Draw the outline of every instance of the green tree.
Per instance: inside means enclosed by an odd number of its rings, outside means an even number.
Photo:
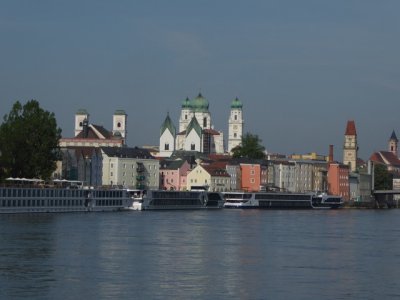
[[[374,167],[374,190],[391,190],[393,186],[393,175],[388,171],[386,166],[379,164],[375,164]]]
[[[9,114],[4,116],[4,121],[0,127],[0,176],[4,178],[9,176],[14,177],[37,178],[48,179],[56,167],[56,162],[60,157],[60,152],[58,144],[61,137],[61,129],[57,127],[57,123],[54,114],[40,108],[38,101],[32,100],[27,102],[23,107],[19,101],[14,104]]]
[[[235,158],[242,158],[261,159],[265,157],[265,152],[264,154],[265,148],[261,144],[261,139],[259,139],[258,135],[254,135],[250,133],[246,133],[243,137],[242,135],[242,140],[241,144],[236,147],[232,149],[232,156]]]

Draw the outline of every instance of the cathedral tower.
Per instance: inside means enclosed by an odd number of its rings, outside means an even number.
[[[84,109],[79,109],[75,115],[75,130],[74,132],[76,137],[83,129],[83,126],[85,119],[88,124],[89,120],[89,116],[88,112]]]
[[[192,109],[192,105],[190,100],[188,99],[190,98],[186,98],[182,103],[181,109],[181,113],[179,121],[179,132],[185,131],[193,116]]]
[[[394,130],[393,131],[389,140],[389,146],[388,150],[393,153],[397,158],[398,156],[398,140]]]
[[[124,110],[116,110],[113,116],[113,131],[112,131],[114,136],[118,136],[124,139],[124,144],[126,144],[127,132],[127,115]]]
[[[231,152],[233,148],[241,144],[242,137],[243,133],[243,127],[244,123],[242,113],[242,104],[237,97],[232,102],[231,106],[231,110],[229,119],[228,138],[228,152]]]
[[[344,145],[343,150],[343,162],[345,165],[349,165],[350,171],[353,172],[357,170],[357,155],[358,151],[357,136],[355,124],[356,123],[352,120],[351,120],[347,122]]]

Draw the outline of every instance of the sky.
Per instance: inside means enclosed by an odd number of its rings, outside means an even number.
[[[345,129],[348,119],[356,122],[360,157],[367,160],[374,151],[387,150],[388,140],[393,130],[400,136],[400,5],[400,1],[351,0],[239,1],[232,0],[162,1],[116,1],[0,0],[0,114],[2,118],[17,100],[23,103],[35,98],[43,109],[54,112],[63,137],[73,137],[75,113],[83,107],[90,113],[90,122],[112,130],[112,116],[115,110],[124,109],[128,115],[128,134],[127,141],[129,146],[158,145],[161,125],[168,112],[177,127],[182,101],[187,97],[193,99],[200,92],[209,101],[212,120],[215,129],[224,131],[225,139],[228,134],[228,119],[232,100],[237,97],[243,102],[244,132],[257,134],[268,152],[286,154],[315,152],[326,155],[330,144],[334,145],[336,160],[341,160]]]

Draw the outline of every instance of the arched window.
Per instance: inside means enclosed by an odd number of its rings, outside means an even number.
[[[192,151],[195,150],[195,144],[193,142],[191,145],[191,149]]]
[[[117,124],[118,129],[119,128],[121,127],[121,123],[119,121]]]
[[[167,142],[165,145],[165,150],[169,150],[169,144]]]
[[[206,128],[207,126],[207,119],[205,116],[203,119],[203,127]]]

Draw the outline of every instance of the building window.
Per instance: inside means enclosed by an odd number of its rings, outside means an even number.
[[[250,181],[250,183],[255,183],[255,179],[253,178],[251,178]]]
[[[234,120],[237,120],[237,115],[234,115]]]
[[[110,172],[110,176],[113,176],[113,172]]]
[[[121,127],[121,123],[119,121],[117,124],[118,129],[119,128]]]
[[[169,150],[169,144],[167,142],[165,145],[165,150]]]
[[[186,114],[185,115],[185,120],[187,120],[187,118],[188,118]]]
[[[251,175],[255,175],[255,171],[253,170],[251,170],[250,173]]]
[[[206,128],[207,126],[207,119],[205,116],[203,119],[203,127]]]
[[[234,138],[236,138],[237,137],[237,133],[234,133]]]
[[[192,151],[195,150],[195,144],[193,142],[191,145],[191,149]]]
[[[111,163],[110,167],[113,168],[113,163]]]

